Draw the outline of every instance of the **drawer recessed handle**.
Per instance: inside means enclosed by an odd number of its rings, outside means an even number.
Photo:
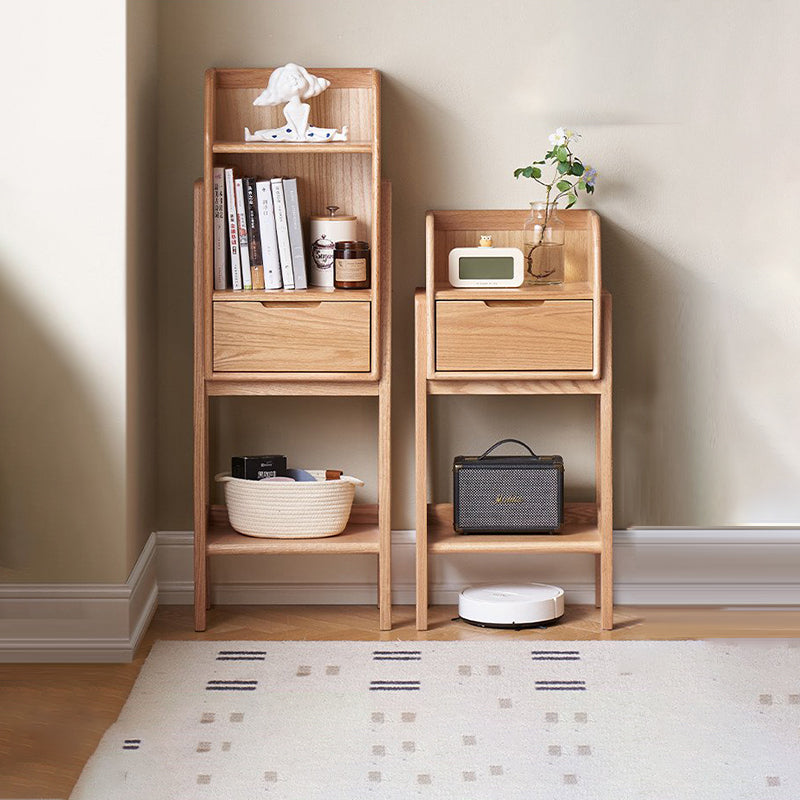
[[[484,300],[483,303],[488,307],[506,307],[521,308],[538,307],[542,305],[547,301],[543,300],[514,300]]]
[[[321,304],[322,301],[261,301],[261,305],[265,308],[292,309],[293,308],[318,308]]]

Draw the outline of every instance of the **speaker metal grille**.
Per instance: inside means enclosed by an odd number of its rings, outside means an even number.
[[[466,531],[475,530],[518,532],[542,530],[555,530],[560,526],[562,511],[563,471],[556,468],[482,468],[478,469],[462,468],[455,472],[455,493],[454,523],[456,528]]]

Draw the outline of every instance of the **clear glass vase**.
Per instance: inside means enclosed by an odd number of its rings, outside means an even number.
[[[563,222],[559,217],[555,203],[531,202],[531,214],[525,222],[523,228],[523,250],[525,273],[524,285],[539,285],[560,284],[564,282],[564,253],[565,227]]]

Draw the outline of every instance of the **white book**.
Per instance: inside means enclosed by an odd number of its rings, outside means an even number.
[[[232,288],[237,291],[242,289],[242,275],[239,254],[239,241],[233,169],[226,167],[225,172],[226,203],[227,233],[231,263]]]
[[[227,226],[225,208],[225,182],[224,167],[213,167],[213,225],[214,247],[214,290],[228,290],[228,247],[226,237]]]
[[[289,289],[295,288],[292,266],[291,253],[291,247],[288,230],[283,182],[281,178],[272,178],[270,182],[273,199],[274,212],[280,264],[284,288]]]
[[[256,185],[256,194],[260,231],[260,235],[265,281],[265,289],[281,289],[283,285],[281,274],[276,228],[270,180],[259,180]]]
[[[252,290],[252,285],[247,228],[244,193],[242,179],[237,178],[234,182],[235,189],[236,209],[236,213],[239,241],[239,249],[242,277],[242,282],[244,290]]]
[[[285,198],[287,222],[290,242],[293,276],[296,289],[307,289],[307,283],[306,264],[297,183],[297,178],[283,178],[283,185]]]

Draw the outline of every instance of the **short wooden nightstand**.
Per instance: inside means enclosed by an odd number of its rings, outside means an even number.
[[[595,601],[601,612],[601,628],[613,628],[612,527],[612,398],[611,297],[601,287],[599,215],[589,210],[560,211],[565,224],[565,283],[554,286],[528,286],[504,289],[455,289],[448,284],[447,261],[451,248],[476,245],[480,234],[491,234],[496,247],[522,247],[522,228],[528,211],[487,211],[428,211],[426,289],[418,289],[415,298],[416,353],[415,390],[416,424],[416,509],[417,629],[427,630],[429,554],[447,553],[592,553],[595,557]],[[595,448],[596,502],[565,504],[565,522],[559,534],[485,535],[461,535],[452,530],[453,504],[428,503],[428,464],[427,398],[436,394],[594,395],[596,402]]]

